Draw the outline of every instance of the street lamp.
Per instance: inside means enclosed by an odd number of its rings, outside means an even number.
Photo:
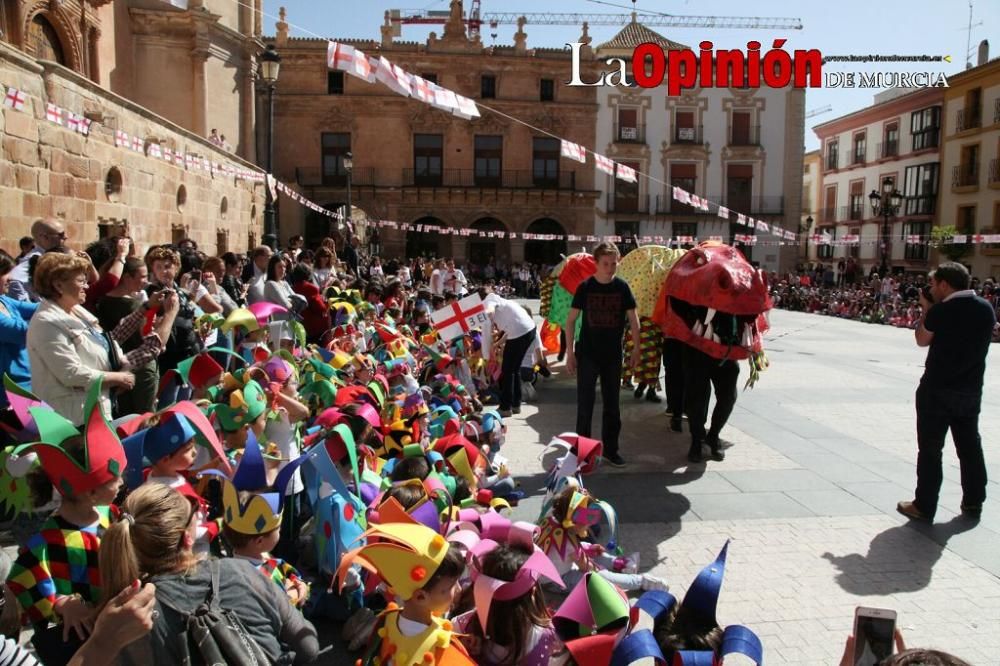
[[[352,207],[351,194],[353,163],[353,157],[350,151],[345,154],[343,161],[343,165],[347,178],[347,192],[346,219],[348,230],[352,232]]]
[[[902,204],[903,196],[899,191],[895,189],[893,179],[888,177],[883,180],[881,194],[873,189],[869,195],[869,199],[875,216],[883,215],[880,276],[885,277],[889,271],[888,259],[889,243],[889,220],[897,214]]]
[[[260,78],[264,84],[268,94],[267,124],[266,129],[267,134],[266,167],[268,175],[272,175],[273,162],[274,94],[280,68],[281,59],[273,44],[267,46],[266,50],[260,55]],[[264,212],[265,228],[264,243],[276,252],[278,246],[278,234],[274,203],[270,187],[265,187],[266,201]]]

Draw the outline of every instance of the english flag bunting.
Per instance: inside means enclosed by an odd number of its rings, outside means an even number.
[[[63,125],[63,110],[59,107],[52,103],[46,103],[46,119],[56,124]]]
[[[633,183],[637,182],[636,173],[635,169],[624,165],[625,164],[617,163],[617,178],[627,182]]]
[[[474,101],[470,99],[457,94],[456,93],[457,108],[453,110],[454,115],[470,120],[475,117],[480,117],[480,113]]]
[[[26,96],[24,92],[14,88],[8,88],[3,101],[3,106],[18,111],[23,110],[26,100]]]
[[[615,171],[614,165],[615,165],[614,161],[607,157],[600,154],[595,153],[594,156],[596,167],[601,171],[610,175],[614,175]]]
[[[561,154],[562,156],[576,161],[582,163],[586,163],[585,150],[581,145],[564,140],[561,140]]]

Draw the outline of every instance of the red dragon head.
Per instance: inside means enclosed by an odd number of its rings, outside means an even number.
[[[653,320],[660,325],[665,335],[679,340],[715,358],[746,359],[753,353],[762,351],[762,335],[769,327],[766,314],[773,306],[763,274],[749,264],[741,252],[730,246],[711,241],[702,243],[684,254],[671,269],[661,289]]]

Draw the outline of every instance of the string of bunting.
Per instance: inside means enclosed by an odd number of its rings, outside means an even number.
[[[383,56],[368,56],[354,46],[328,41],[327,63],[330,68],[340,70],[370,83],[380,82],[398,94],[413,98],[465,119],[481,117],[476,102],[406,71]],[[274,199],[279,191],[308,209],[342,222],[350,223],[342,213],[325,209],[269,174],[211,160],[203,155],[183,152],[120,130],[113,130],[115,146],[192,171],[204,171],[214,177],[221,174],[253,182],[266,182]],[[733,235],[733,242],[742,245],[783,246],[803,240],[818,245],[844,246],[881,243],[878,239],[862,241],[856,233],[834,238],[826,234],[815,234],[802,238],[794,232],[742,213],[736,212],[671,184],[672,199],[706,213],[715,205],[717,218],[765,234],[776,236],[778,241],[762,241],[757,233]],[[463,229],[369,219],[369,223],[382,228],[470,237],[579,242],[622,242],[622,237],[615,235],[536,234],[527,232]],[[563,157],[585,164],[587,153],[592,153],[597,170],[626,182],[635,183],[640,175],[655,183],[666,184],[649,175],[492,108],[481,105],[488,110],[559,140]],[[91,136],[94,120],[46,101],[46,121],[86,136]],[[956,243],[985,244],[1000,243],[1000,234],[960,235],[934,242],[930,237],[910,234],[905,239],[907,244]],[[29,97],[24,91],[0,84],[0,96],[4,108],[23,112]],[[634,236],[637,243],[681,246],[698,243],[697,237],[682,235],[671,238],[657,235]],[[709,236],[708,240],[723,240],[722,236]]]
[[[213,176],[224,175],[251,182],[262,182],[266,179],[263,172],[228,163],[214,161],[203,155],[175,150],[156,141],[147,141],[137,135],[130,135],[123,130],[110,130],[113,136],[113,142],[116,147],[145,155],[147,158],[160,160],[189,171],[203,171]],[[93,136],[94,127],[102,125],[83,115],[61,107],[51,102],[45,102],[45,119],[50,123],[89,137]],[[24,113],[26,104],[32,97],[22,90],[0,84],[0,94],[3,108]]]

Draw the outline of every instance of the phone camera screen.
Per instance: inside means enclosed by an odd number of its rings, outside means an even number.
[[[893,641],[894,623],[892,619],[862,616],[857,619],[858,626],[855,649],[855,666],[875,666],[884,659],[892,655],[893,651]]]

